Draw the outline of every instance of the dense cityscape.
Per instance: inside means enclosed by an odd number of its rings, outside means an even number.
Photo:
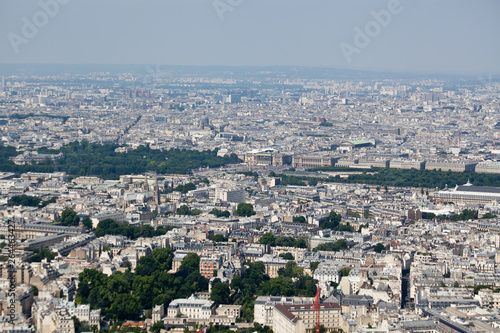
[[[500,146],[500,83],[490,78],[443,76],[416,76],[298,67],[234,67],[116,66],[96,72],[83,67],[31,66],[21,72],[17,66],[2,66],[0,97],[0,202],[2,249],[0,307],[2,332],[235,332],[452,333],[500,332]]]

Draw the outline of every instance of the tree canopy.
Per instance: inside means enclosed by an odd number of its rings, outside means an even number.
[[[444,215],[437,215],[437,217],[434,213],[426,212],[422,212],[422,218],[425,219],[435,219],[444,220],[459,221],[463,221],[471,219],[478,219],[478,212],[473,210],[465,209],[459,214],[456,214],[448,216]]]
[[[385,245],[381,243],[377,243],[374,247],[374,251],[378,253],[381,253],[384,249],[385,251]]]
[[[155,271],[161,271],[168,272],[172,267],[173,254],[171,250],[167,249],[160,248],[154,250],[151,254],[147,256],[141,257],[135,270],[136,274],[146,276],[152,275]]]
[[[151,237],[165,235],[168,231],[173,229],[175,227],[167,226],[160,226],[156,227],[156,229],[149,225],[141,225],[137,226],[131,225],[126,222],[120,224],[115,221],[111,219],[104,219],[98,223],[95,232],[96,237],[100,237],[104,236],[108,234],[113,235],[121,235],[131,239],[136,239],[140,237]]]
[[[293,218],[293,222],[298,223],[305,223],[307,222],[305,217],[303,216],[294,216]]]
[[[263,283],[261,287],[261,293],[265,295],[288,296],[306,296],[311,297],[315,295],[317,288],[317,281],[312,278],[311,276],[304,274],[303,269],[297,266],[296,261],[288,261],[284,269],[283,267],[278,271],[279,277],[271,279]]]
[[[220,217],[229,217],[231,215],[229,211],[227,210],[225,210],[223,211],[216,208],[214,208],[208,213],[214,215],[219,218]]]
[[[202,210],[194,209],[193,210],[186,205],[183,205],[176,209],[176,214],[181,215],[199,215],[203,212],[200,211]]]
[[[333,243],[324,243],[319,245],[313,250],[314,252],[319,251],[332,251],[337,252],[348,248],[347,242],[343,239],[340,239]]]
[[[39,149],[38,153],[49,153],[54,154],[63,153],[63,159],[55,161],[47,161],[34,164],[17,165],[8,158],[19,154],[14,147],[0,146],[0,171],[9,172],[53,172],[62,171],[75,176],[97,176],[107,179],[118,179],[119,175],[144,173],[150,171],[165,174],[186,174],[199,167],[209,167],[214,168],[240,161],[235,153],[224,157],[217,156],[217,150],[207,150],[203,151],[178,149],[160,150],[151,149],[147,146],[141,146],[133,150],[122,153],[114,151],[121,146],[112,143],[104,144],[90,143],[86,141],[79,142],[75,141],[57,150]]]
[[[228,238],[221,234],[217,234],[210,236],[209,239],[214,242],[227,242],[228,240]]]
[[[183,185],[179,185],[174,188],[173,191],[177,191],[183,193],[181,194],[185,194],[188,192],[196,189],[196,186],[192,183],[191,182]]]
[[[180,269],[181,271],[185,271],[191,273],[196,271],[199,270],[200,258],[197,254],[193,253],[188,253],[181,263]]]
[[[294,260],[294,257],[292,253],[288,252],[284,253],[279,254],[279,258],[280,257],[286,260]]]
[[[208,290],[208,280],[199,274],[199,267],[192,264],[199,261],[199,257],[193,253],[184,258],[179,271],[173,275],[166,272],[171,268],[173,255],[170,249],[156,249],[149,255],[141,258],[134,274],[128,270],[124,273],[118,272],[108,276],[94,269],[85,269],[79,276],[79,282],[76,299],[77,303],[90,304],[92,309],[98,308],[102,309],[102,313],[107,319],[123,320],[127,319],[131,320],[138,319],[142,309],[151,309],[154,305],[163,304],[168,305],[173,299],[190,297],[191,293]]]
[[[42,199],[36,196],[30,196],[23,194],[18,196],[14,196],[9,199],[7,203],[8,206],[19,206],[17,205],[24,206],[38,207],[42,208],[51,203],[55,203],[56,202],[56,198],[54,197],[46,200],[42,200]]]
[[[220,281],[220,279],[214,279],[211,292],[210,297],[211,300],[218,304],[228,304],[229,302],[229,297],[231,293],[230,290],[229,285]]]
[[[386,192],[388,191],[388,186],[398,187],[439,188],[443,188],[447,185],[451,187],[464,184],[469,181],[476,186],[487,186],[500,187],[500,174],[492,174],[469,172],[457,172],[441,170],[426,170],[408,169],[386,168],[370,168],[362,171],[371,171],[362,173],[351,174],[346,178],[342,178],[338,175],[334,177],[325,178],[321,178],[306,176],[289,176],[272,172],[272,177],[281,177],[283,185],[300,185],[305,186],[305,181],[309,181],[313,179],[323,182],[348,183],[353,183],[375,185],[383,186]],[[324,167],[309,169],[306,171],[345,171],[343,172],[356,171],[359,173],[360,169],[337,167]]]
[[[336,230],[339,226],[339,224],[342,219],[342,218],[341,214],[339,214],[332,210],[329,214],[328,219],[324,220],[325,221],[320,221],[320,225],[319,225],[321,229],[329,229]]]
[[[271,232],[267,232],[262,235],[259,241],[260,244],[266,244],[272,246],[297,247],[295,248],[307,248],[308,244],[307,237],[303,236],[298,238],[282,236],[274,236]]]
[[[256,214],[251,203],[239,203],[236,210],[235,209],[234,215],[237,216],[245,217],[249,217]]]
[[[306,186],[307,184],[300,178],[295,176],[291,176],[284,174],[277,174],[273,171],[271,171],[268,176],[271,177],[280,177],[281,179],[281,184],[285,185],[285,186],[289,185],[302,186]]]
[[[54,259],[57,255],[57,253],[52,251],[47,247],[46,247],[41,250],[41,251],[36,250],[32,251],[35,253],[33,255],[25,259],[24,261],[31,263],[32,262],[40,262],[44,259],[45,259],[49,262]]]
[[[59,223],[64,226],[78,226],[80,221],[80,219],[76,212],[71,209],[66,209],[62,211]]]
[[[150,331],[150,332],[159,333],[160,333],[161,329],[164,329],[165,327],[163,321],[158,321],[151,326]]]
[[[310,265],[310,269],[314,274],[315,269],[316,270],[320,263],[319,261],[314,261],[316,262],[311,262]]]
[[[84,226],[88,229],[92,229],[92,222],[90,217],[89,216],[85,216],[82,220],[83,221],[81,221]]]

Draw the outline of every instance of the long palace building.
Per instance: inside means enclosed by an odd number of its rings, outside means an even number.
[[[492,187],[488,187],[474,186],[468,182],[467,184],[462,185],[458,185],[454,188],[447,188],[435,192],[434,195],[436,199],[444,201],[450,201],[454,203],[462,204],[471,203],[480,203],[484,204],[494,202],[500,202],[500,188]]]
[[[85,228],[81,227],[75,227],[61,226],[41,224],[21,223],[15,223],[14,234],[17,239],[34,239],[40,237],[51,235],[60,234],[77,235],[81,234],[85,232]],[[7,235],[8,233],[8,223],[4,221],[0,223],[0,234]]]

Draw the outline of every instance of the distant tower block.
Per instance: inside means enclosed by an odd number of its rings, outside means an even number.
[[[201,128],[208,127],[210,123],[208,117],[205,117],[201,119],[200,122],[200,126]]]

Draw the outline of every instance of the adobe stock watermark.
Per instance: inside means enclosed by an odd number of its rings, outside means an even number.
[[[224,21],[224,17],[227,12],[232,12],[239,6],[240,6],[243,1],[244,0],[214,0],[212,4],[221,22]]]
[[[142,81],[142,85],[147,86],[154,89],[159,84],[165,83],[166,79],[169,77],[169,73],[167,72],[162,71],[159,64],[157,64],[153,67],[149,65],[147,65],[145,69],[148,74],[144,76],[144,77]]]
[[[355,34],[353,40],[353,45],[343,41],[339,45],[341,50],[348,64],[351,63],[353,54],[358,54],[370,44],[372,40],[378,36],[381,32],[382,28],[386,28],[390,23],[393,16],[402,13],[403,7],[399,0],[388,0],[387,9],[383,9],[378,11],[371,10],[370,14],[374,18],[365,24],[364,29],[360,29],[357,25],[354,29]]]
[[[30,19],[25,16],[21,17],[22,25],[20,30],[20,34],[13,32],[8,32],[7,37],[14,52],[18,55],[20,45],[29,43],[29,41],[36,37],[40,29],[47,25],[59,12],[61,5],[65,5],[72,0],[39,0],[38,4],[40,8],[40,10],[34,13]]]
[[[8,236],[7,234],[8,245],[7,243],[9,253],[8,258],[8,268],[7,270],[8,274],[9,288],[7,293],[8,303],[6,313],[9,318],[8,322],[13,326],[15,325],[16,313],[15,305],[16,299],[16,273],[15,252],[17,244],[17,240],[15,234],[15,222],[11,220],[7,220],[8,228]]]
[[[493,77],[492,73],[491,73],[486,77],[484,77],[481,75],[478,76],[477,79],[481,84],[482,86],[486,88],[494,86]]]

